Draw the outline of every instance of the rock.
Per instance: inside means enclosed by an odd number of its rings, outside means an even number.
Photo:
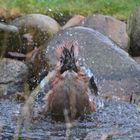
[[[130,38],[130,51],[131,55],[136,56],[140,56],[140,39],[139,41],[140,33],[140,7],[139,7],[132,13],[131,13],[130,17],[128,19],[127,24],[127,28],[128,34]]]
[[[128,104],[124,102],[115,102],[113,101],[110,105],[105,103],[106,104],[103,110],[97,113],[98,115],[96,116],[98,120],[98,126],[96,127],[91,131],[90,130],[87,136],[86,136],[84,140],[111,140],[129,140],[140,139],[140,120],[138,116],[140,113],[137,109],[137,108],[132,105],[133,104]],[[134,116],[136,117],[133,117]],[[133,118],[135,119],[132,119]]]
[[[125,23],[114,18],[115,17],[108,16],[97,14],[95,15],[90,16],[86,18],[84,18],[86,19],[82,21],[80,25],[82,26],[89,27],[93,29],[97,30],[103,34],[107,36],[119,46],[126,51],[128,51],[129,47],[129,38],[126,32],[126,25]]]
[[[105,140],[109,140],[109,138],[115,140],[139,140],[140,136],[140,113],[134,105],[125,102],[115,101],[117,102],[111,101],[107,101],[104,103],[105,105],[103,109],[98,110],[98,111],[84,117],[86,118],[81,120],[80,119],[73,123],[57,122],[48,117],[34,121],[30,122],[30,118],[28,118],[29,110],[28,112],[27,105],[25,106],[23,111],[22,105],[17,102],[14,100],[0,100],[0,111],[1,117],[0,119],[2,123],[1,132],[1,139],[13,139],[13,137],[17,136],[16,138],[26,139],[27,138],[31,140],[46,140],[44,139],[53,140],[62,140],[66,139],[75,140],[79,140],[83,139],[88,140],[104,140],[104,139],[99,139],[103,136],[107,136],[108,134],[108,139],[105,139]],[[23,113],[24,111],[26,115],[24,120],[21,114],[25,114]],[[19,122],[20,119],[20,124]]]
[[[24,84],[27,80],[28,70],[26,65],[22,62],[15,60],[13,60],[4,58],[0,60],[0,97],[2,97],[4,95],[11,95],[17,92],[21,92],[24,91]]]
[[[80,15],[75,15],[69,20],[68,21],[63,27],[63,29],[67,29],[66,28],[74,26],[79,25],[79,23],[85,19],[85,17]]]
[[[108,38],[97,31],[90,28],[78,26],[76,27],[72,27],[57,33],[51,41],[49,42],[47,47],[45,51],[46,52],[46,56],[50,65],[50,67],[53,67],[56,63],[57,62],[56,58],[54,54],[54,50],[62,41],[69,40],[76,40],[77,42],[80,46],[80,51],[79,58],[78,58],[81,64],[86,66],[93,70],[94,75],[97,82],[97,85],[99,88],[100,95],[106,98],[111,98],[125,100],[129,101],[132,93],[139,92],[140,90],[140,66],[131,58],[130,58],[128,54],[117,46],[110,40]]]
[[[57,32],[60,30],[60,26],[55,20],[48,16],[39,14],[29,14],[27,15],[22,16],[18,18],[17,18],[11,22],[11,24],[18,27],[19,29],[20,35],[24,37],[26,37],[23,35],[29,33],[33,36],[33,40],[36,46],[39,46],[43,44],[44,42],[45,41],[49,39]]]
[[[16,50],[18,50],[20,43],[19,31],[17,27],[11,25],[3,24],[5,23],[0,23],[0,55],[3,56],[5,55],[7,51],[11,51],[15,49]]]

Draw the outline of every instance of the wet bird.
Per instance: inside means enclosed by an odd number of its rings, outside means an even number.
[[[43,99],[44,101],[43,112],[45,113],[50,112],[52,116],[56,117],[54,118],[60,117],[65,118],[66,116],[65,112],[67,112],[67,116],[72,120],[86,113],[88,113],[96,111],[96,106],[94,101],[94,97],[92,93],[94,91],[96,95],[98,89],[94,81],[93,77],[89,78],[86,74],[81,68],[77,60],[77,51],[79,50],[78,45],[72,42],[73,43],[68,44],[64,44],[60,47],[55,50],[58,60],[59,60],[56,65],[53,71],[49,72],[48,76],[47,77],[47,85],[45,85],[45,91],[46,93]]]

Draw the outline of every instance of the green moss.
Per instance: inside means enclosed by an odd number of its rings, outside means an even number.
[[[119,19],[126,20],[131,11],[135,8],[140,4],[140,0],[98,0],[25,0],[27,1],[19,0],[9,0],[3,1],[5,0],[0,0],[0,5],[9,8],[13,8],[17,9],[22,13],[40,13],[47,14],[51,16],[52,16],[57,13],[55,12],[66,14],[64,13],[75,14],[88,15],[94,13],[99,13],[111,15],[116,17]]]

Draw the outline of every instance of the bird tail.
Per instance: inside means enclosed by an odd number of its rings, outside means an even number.
[[[64,47],[60,58],[61,70],[60,69],[61,74],[68,70],[77,72],[78,70],[76,64],[76,60],[74,54],[74,48],[73,43],[70,49],[69,49],[65,47]]]

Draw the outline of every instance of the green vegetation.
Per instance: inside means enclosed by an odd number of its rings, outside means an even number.
[[[118,18],[119,19],[125,20],[133,9],[140,4],[140,0],[0,0],[0,6],[5,7],[9,9],[15,9],[18,11],[22,13],[40,13],[47,14],[51,16],[52,16],[57,13],[70,14],[75,14],[88,15],[94,13],[99,13],[111,15]]]

